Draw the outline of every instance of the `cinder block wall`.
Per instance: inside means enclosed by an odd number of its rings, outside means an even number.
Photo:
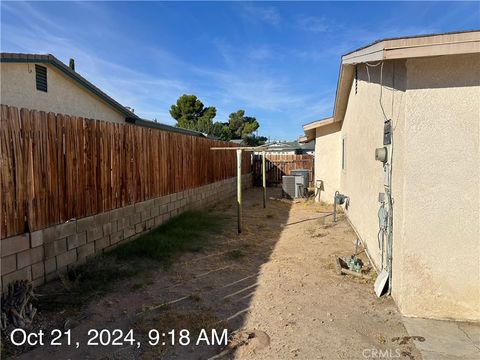
[[[121,208],[57,225],[33,232],[2,239],[0,244],[1,262],[1,287],[3,292],[11,281],[26,279],[30,280],[37,286],[55,278],[67,269],[84,261],[89,257],[109,250],[121,243],[133,240],[170,219],[187,210],[198,209],[212,205],[236,194],[236,177],[200,187],[141,202]],[[251,173],[241,177],[244,188],[252,186]]]

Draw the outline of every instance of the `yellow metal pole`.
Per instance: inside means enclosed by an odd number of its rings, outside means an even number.
[[[237,154],[237,206],[238,228],[238,233],[240,234],[242,230],[241,224],[242,222],[242,152],[241,148],[236,150]]]
[[[262,177],[263,195],[263,208],[266,208],[266,199],[267,195],[266,188],[266,166],[265,151],[263,151],[262,154]]]

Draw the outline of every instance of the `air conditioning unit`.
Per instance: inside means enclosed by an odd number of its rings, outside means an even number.
[[[291,173],[292,176],[302,176],[303,178],[303,183],[302,181],[304,194],[302,194],[303,197],[306,193],[308,188],[309,182],[309,175],[310,171],[307,169],[295,169],[297,170],[292,170]]]
[[[282,196],[291,199],[303,197],[304,191],[304,176],[295,176],[289,175],[291,176],[282,176]]]

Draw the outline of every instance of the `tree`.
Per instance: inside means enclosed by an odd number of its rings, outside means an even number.
[[[210,107],[205,107],[203,103],[194,95],[188,95],[184,94],[177,100],[176,104],[172,105],[170,111],[171,116],[177,121],[176,126],[181,128],[198,131],[209,134],[211,134],[214,128],[213,119],[216,115],[216,108],[212,106]]]
[[[262,145],[268,140],[267,137],[261,136],[249,135],[251,136],[247,136],[244,138],[243,139],[246,145],[251,146],[257,146]]]
[[[250,135],[260,127],[255,117],[245,116],[245,110],[239,110],[229,115],[229,119],[228,126],[231,133],[232,139],[243,139]]]
[[[232,135],[227,123],[217,122],[215,122],[213,128],[211,135],[215,136],[221,139],[221,140],[228,141],[232,139]]]

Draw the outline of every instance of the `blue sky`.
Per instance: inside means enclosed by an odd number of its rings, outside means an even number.
[[[301,124],[329,116],[332,112],[341,55],[380,38],[480,28],[480,2],[474,2],[273,2],[240,3],[236,2],[145,2],[141,3],[121,2],[38,2],[22,3],[1,1],[1,49],[5,52],[50,53],[67,64],[70,57],[75,58],[77,71],[125,106],[132,106],[140,116],[170,124],[174,124],[167,110],[182,93],[195,94],[208,106],[217,106],[217,121],[226,121],[230,112],[245,108],[247,115],[256,116],[261,125],[259,133],[275,140],[295,139],[302,131]]]

